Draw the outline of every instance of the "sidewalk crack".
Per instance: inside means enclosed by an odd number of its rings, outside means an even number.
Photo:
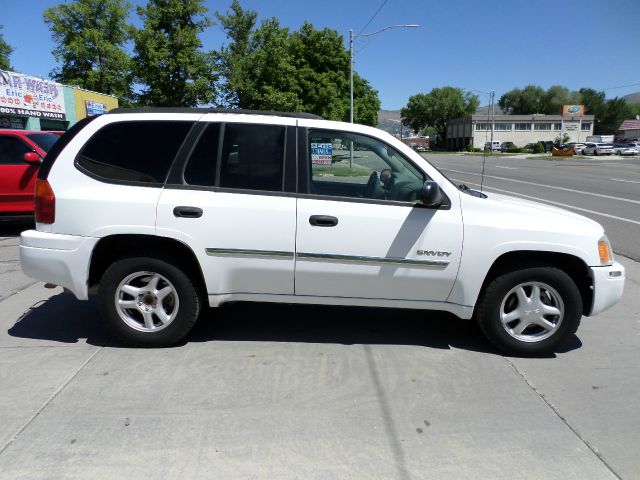
[[[550,401],[546,398],[544,394],[537,389],[518,368],[512,361],[505,357],[503,357],[506,362],[522,379],[537,396],[545,403],[564,424],[605,466],[618,480],[622,480],[622,478],[604,458],[602,454],[585,439],[568,421]]]
[[[62,384],[28,420],[0,449],[0,456],[7,449],[44,410],[66,387],[94,358],[104,347],[99,347],[70,377]]]

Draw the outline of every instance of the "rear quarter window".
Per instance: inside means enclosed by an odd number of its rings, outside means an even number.
[[[76,158],[76,165],[90,175],[105,180],[126,183],[142,183],[151,184],[164,183],[171,165],[188,132],[193,127],[193,122],[185,121],[125,121],[108,124],[93,135]]]

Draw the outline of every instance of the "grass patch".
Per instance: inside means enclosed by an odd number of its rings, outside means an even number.
[[[371,170],[365,167],[355,164],[353,164],[351,168],[347,165],[313,166],[313,175],[325,176],[348,177],[365,177],[370,175]]]

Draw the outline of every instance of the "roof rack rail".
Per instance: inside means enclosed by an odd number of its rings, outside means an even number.
[[[129,108],[119,107],[108,112],[110,114],[139,113],[199,113],[203,114],[208,113],[218,113],[241,114],[275,116],[310,119],[323,119],[323,117],[314,114],[303,112],[287,112],[259,110],[218,108],[181,107],[139,107]]]

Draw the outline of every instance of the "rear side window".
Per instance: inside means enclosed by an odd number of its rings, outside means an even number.
[[[210,187],[214,186],[231,189],[269,191],[278,192],[283,191],[285,144],[285,127],[270,125],[238,124],[217,124],[213,123],[208,126],[201,136],[184,170],[184,180],[186,184]]]
[[[221,157],[219,187],[230,188],[272,191],[283,191],[283,175],[285,127],[268,125],[226,124]]]
[[[46,133],[40,134],[28,134],[27,137],[32,141],[38,145],[45,153],[48,152],[59,139],[60,137],[54,134]]]
[[[185,137],[193,125],[193,122],[181,121],[128,121],[112,123],[101,129],[91,137],[76,159],[76,164],[89,173],[100,178],[113,181],[152,183],[163,183],[171,165]]]
[[[184,180],[187,184],[194,185],[211,187],[215,186],[215,182],[220,132],[221,128],[221,124],[213,123],[207,126],[191,156],[184,172]]]

